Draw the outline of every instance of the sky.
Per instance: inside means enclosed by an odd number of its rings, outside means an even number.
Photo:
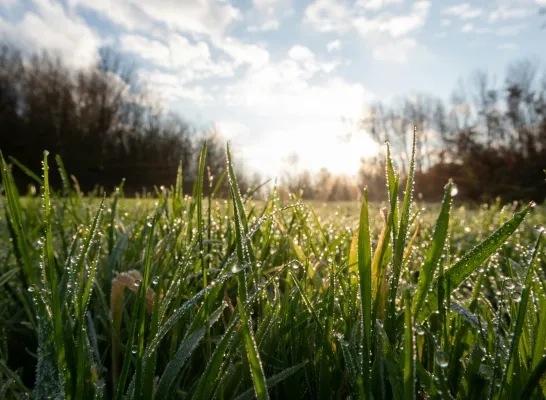
[[[544,71],[545,16],[539,15],[539,9],[546,6],[546,0],[436,1],[418,0],[158,0],[0,0],[0,37],[30,51],[46,49],[56,52],[71,66],[84,67],[96,61],[100,47],[110,46],[136,65],[138,79],[153,91],[163,106],[179,114],[197,126],[213,126],[227,139],[243,161],[243,166],[270,178],[286,168],[305,168],[316,172],[323,166],[335,173],[355,174],[360,164],[360,158],[376,154],[379,147],[357,125],[366,107],[376,100],[386,102],[401,96],[425,93],[447,98],[460,78],[466,78],[479,67],[502,80],[509,62],[532,57]],[[289,165],[293,153],[298,154],[299,166]]]

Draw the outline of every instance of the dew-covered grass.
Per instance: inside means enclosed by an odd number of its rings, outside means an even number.
[[[123,188],[104,198],[83,197],[60,163],[45,155],[43,177],[34,176],[43,196],[22,198],[16,191],[8,165],[2,159],[3,209],[0,219],[0,398],[67,399],[347,399],[484,399],[544,398],[546,394],[546,265],[541,238],[546,212],[544,206],[523,204],[467,206],[457,201],[456,184],[447,181],[442,204],[427,204],[412,200],[412,175],[403,189],[387,154],[388,202],[368,204],[366,190],[361,203],[326,204],[300,201],[296,196],[284,201],[275,192],[265,201],[255,201],[239,192],[228,149],[226,174],[231,186],[230,199],[220,199],[197,183],[192,197],[181,194],[182,172],[172,187],[158,190],[155,199],[124,199]],[[48,187],[49,175],[60,172],[66,185],[56,193]],[[200,181],[209,183],[204,170],[205,148],[199,165]]]

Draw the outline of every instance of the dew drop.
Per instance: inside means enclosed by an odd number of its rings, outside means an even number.
[[[157,285],[159,282],[159,276],[158,278],[157,276],[153,278],[152,283],[153,285]]]
[[[451,190],[450,195],[453,197],[457,195],[459,191],[458,190],[457,186],[454,184],[453,183]]]
[[[132,346],[131,350],[132,354],[136,354],[137,352],[137,346],[135,345],[133,346]]]
[[[141,282],[140,280],[136,280],[133,282],[133,286],[138,288],[140,286]]]
[[[505,288],[509,290],[511,290],[515,288],[515,284],[513,280],[510,278],[506,278],[504,282]]]
[[[449,356],[443,351],[440,350],[436,352],[436,361],[437,365],[441,368],[447,368],[449,363]]]
[[[542,224],[538,224],[534,226],[534,229],[538,231],[540,233],[544,232],[545,230],[545,226]]]
[[[510,297],[513,301],[517,302],[521,301],[521,293],[517,292],[513,292]]]
[[[419,324],[418,323],[415,327],[415,333],[420,336],[423,336],[425,334],[425,330],[423,326]]]
[[[37,286],[33,284],[34,285],[30,285],[27,290],[29,291],[27,292],[34,292],[38,290]]]

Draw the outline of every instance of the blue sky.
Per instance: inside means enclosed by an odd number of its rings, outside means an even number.
[[[540,28],[546,17],[537,15],[539,8],[546,5],[546,0],[433,1],[385,0],[109,0],[0,0],[0,37],[30,50],[45,48],[59,52],[66,61],[76,66],[84,66],[96,60],[100,46],[110,46],[136,61],[139,79],[156,94],[155,99],[198,125],[215,125],[220,133],[231,140],[246,166],[270,176],[282,170],[287,155],[297,152],[302,166],[315,171],[324,166],[338,173],[356,173],[360,157],[376,153],[377,148],[364,131],[359,131],[356,123],[370,103],[418,93],[427,93],[447,98],[460,78],[467,78],[477,67],[486,70],[501,83],[508,63],[524,58],[533,58],[545,71],[543,56],[546,30]],[[353,133],[349,142],[339,139],[347,133]]]

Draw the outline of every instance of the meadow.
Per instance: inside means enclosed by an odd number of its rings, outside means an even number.
[[[170,188],[158,188],[153,199],[125,199],[122,188],[104,198],[83,196],[58,159],[44,154],[42,177],[31,174],[42,194],[35,197],[19,196],[8,165],[2,157],[3,212],[0,218],[0,398],[13,399],[359,399],[543,399],[546,395],[546,260],[541,240],[546,214],[544,205],[514,203],[473,206],[457,203],[457,184],[447,181],[442,204],[428,204],[412,199],[413,161],[403,188],[387,149],[387,202],[368,204],[366,189],[359,204],[320,204],[301,201],[295,193],[286,201],[275,190],[265,202],[252,201],[252,192],[240,194],[228,146],[225,178],[232,188],[229,199],[216,198],[214,187],[204,197],[206,146],[200,156],[199,177],[192,196],[182,194],[183,170]],[[52,173],[60,173],[65,185],[56,192],[48,184]]]

